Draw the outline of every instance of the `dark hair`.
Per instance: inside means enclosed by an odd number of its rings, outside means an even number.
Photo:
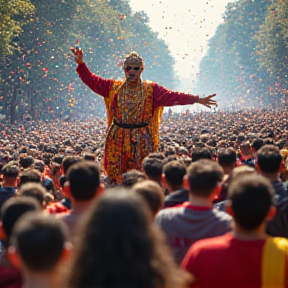
[[[137,183],[132,187],[134,191],[143,197],[151,210],[152,214],[155,215],[162,207],[163,209],[164,201],[164,193],[161,188],[159,184],[158,185],[155,181],[149,180],[145,180]]]
[[[29,168],[30,167],[34,164],[34,158],[32,156],[24,155],[22,156],[21,156],[19,160],[19,164],[25,169]]]
[[[165,158],[165,154],[162,152],[153,152],[155,153],[151,153],[147,156],[150,158],[156,158],[162,160],[166,159]]]
[[[37,183],[41,183],[41,174],[38,170],[32,169],[28,169],[30,170],[25,170],[20,173],[20,186],[26,183],[31,182]]]
[[[154,179],[158,181],[161,180],[163,169],[163,160],[157,159],[159,158],[155,158],[145,157],[142,163],[142,167],[149,179]]]
[[[43,161],[41,160],[36,159],[34,163],[34,169],[37,170],[41,173],[43,173],[45,168],[45,165]]]
[[[56,163],[60,165],[62,164],[63,160],[65,157],[65,156],[61,154],[59,154],[55,155],[52,159],[52,162]]]
[[[72,165],[69,169],[67,173],[67,179],[70,184],[70,191],[72,196],[77,200],[90,200],[94,198],[96,191],[100,185],[100,169],[96,162],[84,160],[76,163]]]
[[[54,268],[61,256],[65,242],[68,238],[68,233],[67,228],[63,222],[55,217],[44,215],[34,212],[29,212],[16,222],[11,238],[11,243],[17,250],[25,266],[34,271],[41,272],[48,271]]]
[[[185,164],[180,162],[181,161],[175,160],[177,161],[172,161],[165,164],[163,171],[166,178],[167,183],[171,186],[174,187],[183,185],[183,179],[186,173],[186,168]]]
[[[232,148],[222,148],[218,150],[218,163],[222,166],[230,166],[234,164],[236,164],[237,160],[236,151]]]
[[[118,188],[105,192],[98,200],[94,202],[82,223],[82,231],[79,231],[80,238],[72,258],[72,266],[69,270],[68,281],[68,287],[72,288],[113,287],[123,288],[134,287],[157,287],[161,288],[170,287],[181,287],[185,286],[186,282],[183,272],[176,267],[166,246],[162,233],[157,229],[152,220],[151,214],[145,202],[140,196],[118,187]]]
[[[131,187],[138,182],[142,181],[146,179],[144,173],[138,170],[134,169],[127,172],[128,173],[123,173],[123,179],[121,183],[121,186],[126,187]]]
[[[204,148],[197,148],[193,150],[191,156],[192,154],[192,162],[199,161],[197,160],[204,159],[212,159],[212,154],[211,150],[206,147],[202,147]]]
[[[76,156],[66,156],[63,160],[62,162],[64,174],[66,175],[68,170],[73,164],[78,162],[84,159],[80,158],[82,157]]]
[[[258,227],[264,220],[268,213],[270,208],[274,203],[274,193],[272,185],[269,180],[262,176],[258,174],[241,174],[235,177],[231,182],[228,187],[228,196],[231,201],[234,218],[235,221],[238,225],[247,230],[252,230]]]
[[[25,213],[29,211],[40,211],[41,209],[40,205],[39,204],[36,200],[31,197],[22,197],[16,198],[12,197],[14,198],[9,198],[3,205],[1,209],[2,220],[4,232],[5,232],[8,239],[10,238],[14,225],[19,218]]]
[[[96,155],[91,153],[84,153],[83,156],[84,161],[85,160],[92,161],[96,161]]]
[[[19,174],[19,167],[15,165],[9,165],[9,163],[5,165],[2,169],[3,176],[9,178],[17,178]]]
[[[213,190],[220,181],[221,183],[223,176],[223,170],[220,165],[216,162],[211,160],[206,159],[202,159],[192,163],[188,168],[187,171],[189,187],[190,193],[197,196],[206,197],[210,196]]]
[[[282,157],[281,155],[278,147],[273,145],[265,145],[259,149],[257,155],[257,163],[261,171],[261,172],[268,173],[278,173],[281,165]]]
[[[260,138],[256,138],[258,139],[254,139],[252,143],[252,146],[255,152],[256,152],[264,145],[264,141]]]
[[[45,187],[43,186],[39,183],[26,183],[21,186],[19,194],[20,197],[26,196],[28,197],[32,197],[38,201],[42,208],[44,203],[46,191]]]

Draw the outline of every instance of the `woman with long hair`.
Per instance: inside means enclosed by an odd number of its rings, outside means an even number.
[[[126,190],[122,188],[117,188],[105,192],[89,211],[83,224],[73,258],[72,259],[67,282],[69,288],[147,288],[164,288],[187,287],[188,275],[177,267],[172,258],[170,251],[165,243],[162,233],[155,227],[151,213],[141,197],[133,193],[133,190]]]

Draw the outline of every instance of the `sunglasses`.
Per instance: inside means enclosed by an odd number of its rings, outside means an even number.
[[[127,71],[131,71],[133,69],[135,71],[141,70],[140,69],[140,67],[134,67],[129,66],[125,67],[126,72]]]

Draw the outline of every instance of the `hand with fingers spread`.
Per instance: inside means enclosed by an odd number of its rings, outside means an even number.
[[[80,47],[80,49],[74,48],[76,47],[71,47],[70,49],[71,51],[74,55],[75,62],[78,64],[84,63],[83,56],[83,51]]]
[[[210,98],[212,98],[216,96],[216,94],[213,94],[206,97],[202,98],[201,99],[200,97],[197,103],[201,104],[209,108],[211,108],[213,106],[217,107],[218,105],[217,106],[217,101]]]

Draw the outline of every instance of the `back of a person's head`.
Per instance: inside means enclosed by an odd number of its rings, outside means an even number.
[[[2,172],[4,177],[16,179],[18,177],[19,173],[19,167],[15,165],[10,165],[9,163],[5,165],[4,165],[2,169]]]
[[[253,152],[251,150],[251,146],[249,142],[250,141],[243,141],[240,145],[240,150],[241,154],[249,156],[247,155],[249,155]]]
[[[279,172],[282,160],[282,155],[281,157],[280,151],[278,147],[274,145],[265,145],[259,149],[257,155],[257,162],[258,166],[260,169],[260,171],[268,174],[272,173],[276,173]]]
[[[190,164],[187,170],[189,188],[189,192],[195,196],[204,197],[209,197],[220,181],[221,183],[223,176],[223,170],[221,166],[215,161],[210,160],[206,159],[202,159]]]
[[[163,209],[164,201],[164,194],[159,184],[154,181],[149,180],[145,180],[137,183],[132,187],[135,192],[143,197],[151,210],[152,214],[155,215],[162,207]]]
[[[178,186],[178,187],[183,185],[183,179],[186,173],[186,168],[185,164],[178,160],[174,160],[176,161],[167,162],[169,163],[165,164],[163,171],[168,185],[170,185],[174,187]]]
[[[74,164],[68,169],[67,174],[67,179],[69,182],[71,196],[76,200],[81,201],[86,200],[90,200],[94,198],[98,189],[100,185],[100,170],[99,165],[95,162],[83,160]]]
[[[30,211],[41,211],[41,208],[39,204],[36,200],[31,197],[24,197],[14,198],[15,197],[8,199],[3,205],[1,209],[1,213],[3,229],[6,235],[7,239],[11,239],[10,238],[14,225],[19,218],[26,213]]]
[[[195,162],[201,159],[212,159],[212,154],[211,150],[206,147],[202,147],[204,148],[197,148],[192,151],[192,162]]]
[[[255,139],[254,139],[252,143],[252,147],[254,150],[254,152],[257,152],[264,144],[264,143],[263,139],[259,138]]]
[[[84,153],[83,156],[84,161],[85,160],[92,161],[96,161],[97,156],[95,154],[91,153]]]
[[[159,233],[152,221],[152,215],[143,198],[136,194],[123,188],[118,187],[111,190],[107,190],[90,208],[82,224],[82,228],[79,232],[80,237],[76,246],[72,261],[68,278],[68,287],[72,288],[93,287],[117,287],[121,288],[130,287],[157,287],[157,284],[161,283],[161,287],[166,287],[168,280],[171,284],[175,278],[171,269],[171,265],[175,273],[179,272],[175,265],[171,263],[171,258],[164,241],[163,235]],[[180,287],[175,282],[171,287]],[[153,265],[153,263],[158,263],[158,265]]]
[[[63,171],[66,176],[67,173],[69,168],[74,164],[84,159],[80,158],[82,157],[76,156],[65,156],[65,157],[62,162],[63,167]]]
[[[142,181],[146,179],[145,174],[143,172],[136,169],[135,169],[128,171],[129,172],[123,174],[123,179],[121,183],[122,188],[123,187],[127,187],[127,188],[131,187],[138,182]]]
[[[258,174],[255,173],[251,174],[242,174],[235,177],[231,182],[228,187],[228,197],[231,202],[231,207],[233,212],[233,216],[236,223],[241,227],[246,230],[251,230],[255,229],[260,226],[263,222],[269,211],[272,205],[274,205],[274,191],[272,185],[269,180]]]
[[[22,185],[19,192],[19,196],[22,197],[31,197],[37,200],[41,206],[42,207],[43,207],[46,193],[46,190],[44,186],[39,183],[34,183],[30,182],[32,183],[27,183]]]
[[[162,160],[166,159],[165,158],[165,154],[162,152],[153,152],[155,153],[151,153],[147,156],[150,158],[156,158]]]
[[[218,163],[223,167],[229,167],[233,165],[236,165],[237,159],[236,151],[232,148],[220,148],[218,152]]]
[[[28,155],[23,155],[23,157],[20,157],[19,164],[25,169],[29,168],[30,167],[34,164],[34,158],[32,156]]]
[[[16,250],[21,259],[22,265],[32,272],[37,273],[49,272],[49,271],[53,270],[58,263],[62,254],[66,242],[68,238],[68,233],[67,228],[62,221],[54,217],[34,212],[29,212],[19,219],[15,225],[11,238],[10,245],[16,248]]]
[[[20,186],[26,183],[32,182],[36,183],[40,183],[41,181],[41,174],[38,170],[34,169],[27,169],[29,170],[22,171],[20,174]]]
[[[142,163],[143,170],[148,177],[149,179],[153,179],[153,180],[157,178],[159,180],[160,180],[162,175],[163,169],[163,160],[157,159],[159,158],[155,158],[145,157]]]
[[[43,173],[45,168],[45,165],[43,161],[41,160],[35,159],[34,165],[34,169],[40,171],[38,172]]]

